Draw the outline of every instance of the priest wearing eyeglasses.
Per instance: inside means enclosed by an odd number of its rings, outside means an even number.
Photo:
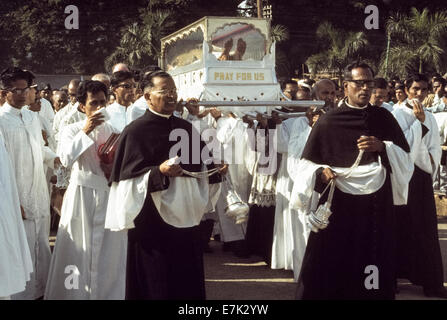
[[[115,102],[108,106],[107,107],[107,112],[110,119],[107,121],[120,133],[131,121],[130,116],[131,110],[129,107],[133,104],[135,95],[135,90],[136,86],[133,73],[128,71],[118,71],[112,74],[111,81],[111,87],[116,99]]]
[[[6,149],[10,156],[17,185],[23,222],[31,254],[34,271],[23,292],[13,295],[11,299],[25,299],[30,300],[42,297],[44,292],[51,256],[49,241],[50,213],[50,199],[44,169],[44,163],[53,169],[60,164],[59,158],[45,145],[42,135],[40,122],[37,113],[23,108],[27,102],[29,90],[32,83],[32,77],[30,73],[18,68],[9,68],[1,73],[1,80],[6,101],[0,110],[0,132],[3,136]]]
[[[217,201],[220,177],[220,169],[207,160],[212,160],[208,150],[190,123],[173,115],[178,103],[175,83],[170,75],[163,71],[156,71],[149,76],[144,84],[144,95],[149,107],[143,116],[134,121],[122,131],[110,179],[111,187],[105,226],[112,230],[128,230],[127,278],[126,283],[126,299],[166,299],[170,300],[187,299],[205,299],[205,291],[202,243],[198,226],[204,214],[211,211]],[[181,162],[172,161],[176,155]],[[175,149],[181,143],[181,149]]]
[[[297,169],[300,175],[293,187],[291,203],[302,214],[310,214],[310,218],[315,217],[313,203],[325,204],[328,197],[327,193],[319,197],[330,181],[334,180],[335,186],[328,225],[311,219],[314,228],[309,237],[298,282],[297,298],[311,300],[394,299],[395,271],[394,228],[394,204],[403,204],[407,202],[408,184],[411,176],[412,164],[409,153],[410,149],[403,133],[393,115],[384,109],[373,107],[369,102],[374,82],[372,69],[366,64],[358,62],[348,66],[345,72],[344,87],[347,97],[339,107],[331,110],[319,118],[310,134]]]

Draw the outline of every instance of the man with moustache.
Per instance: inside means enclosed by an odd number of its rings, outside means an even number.
[[[447,291],[444,285],[443,269],[438,234],[436,210],[432,184],[440,162],[441,154],[439,131],[434,115],[424,109],[422,104],[428,93],[429,83],[428,78],[422,74],[416,74],[408,77],[405,82],[405,87],[408,97],[404,105],[396,108],[393,113],[403,131],[410,146],[414,169],[409,185],[408,204],[397,208],[397,217],[399,222],[397,226],[398,236],[398,277],[409,279],[413,284],[423,286],[424,294],[429,297],[436,297],[447,298]]]
[[[12,296],[12,299],[36,299],[43,296],[48,273],[51,253],[49,243],[50,209],[49,194],[44,169],[44,163],[53,169],[60,164],[59,158],[48,148],[44,146],[38,114],[23,108],[27,102],[29,90],[32,83],[32,78],[29,73],[19,68],[9,68],[1,73],[2,86],[6,97],[6,102],[2,107],[0,113],[0,132],[4,138],[5,146],[10,156],[17,185],[22,216],[34,269],[24,291]]]
[[[333,81],[332,81],[328,79],[321,79],[314,85],[312,93],[314,99],[318,100],[322,100],[326,102],[324,109],[326,111],[328,111],[334,108],[335,108],[336,91],[336,87]]]
[[[372,69],[365,63],[357,62],[349,65],[345,70],[343,85],[347,96],[341,105],[321,116],[313,127],[303,151],[301,160],[296,169],[297,178],[294,184],[292,194],[296,195],[291,201],[292,207],[304,213],[314,216],[315,207],[311,206],[314,201],[323,204],[327,201],[328,194],[322,192],[332,179],[335,186],[328,225],[314,224],[307,245],[298,282],[297,298],[309,300],[356,299],[393,299],[395,275],[393,262],[395,255],[393,248],[394,238],[394,204],[406,203],[406,186],[410,178],[411,163],[408,144],[402,131],[391,113],[381,108],[372,107],[369,103],[371,91],[374,87],[374,75]],[[367,270],[373,265],[381,272],[371,287],[366,278],[372,272]],[[320,198],[313,191],[320,194]]]
[[[171,76],[162,70],[151,74],[144,86],[144,95],[149,106],[144,115],[134,121],[123,130],[115,157],[111,176],[109,180],[111,187],[106,218],[105,227],[113,231],[128,230],[128,243],[126,285],[126,299],[205,299],[205,293],[202,246],[198,225],[204,213],[209,212],[217,200],[214,182],[219,182],[219,174],[200,178],[190,177],[198,172],[215,169],[213,165],[201,159],[208,154],[204,143],[193,138],[200,138],[190,123],[172,115],[177,106],[177,89]],[[175,149],[176,141],[171,141],[170,136],[175,131],[186,135],[182,140],[186,149]],[[198,144],[198,150],[194,151],[193,142]],[[177,155],[181,163],[173,159]]]
[[[116,99],[114,103],[108,106],[107,107],[107,113],[109,117],[108,123],[110,123],[120,133],[131,121],[131,110],[129,107],[133,104],[134,100],[136,84],[135,82],[133,73],[126,71],[118,71],[113,74],[111,78],[111,87]]]

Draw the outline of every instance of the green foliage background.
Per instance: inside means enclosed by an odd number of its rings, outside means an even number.
[[[246,11],[238,8],[241,0],[88,0],[28,0],[24,1],[2,0],[0,7],[0,69],[15,64],[38,73],[59,74],[109,72],[113,63],[124,60],[136,69],[151,64],[157,64],[160,52],[160,38],[205,16],[219,16],[256,15],[256,0],[246,0]],[[426,7],[431,15],[447,9],[447,0],[370,0],[366,1],[350,0],[268,0],[273,12],[272,29],[277,40],[277,72],[279,77],[301,76],[309,71],[304,64],[312,65],[312,69],[339,71],[347,61],[353,58],[365,59],[371,62],[380,74],[386,73],[384,65],[388,23],[390,17],[412,15],[412,6],[421,12]],[[447,72],[446,45],[446,34],[443,30],[425,45],[423,62],[413,58],[408,49],[411,44],[405,42],[401,32],[391,33],[391,55],[388,62],[388,75],[398,75],[415,70]],[[80,30],[65,30],[64,23],[66,16],[63,9],[68,5],[76,5],[80,10]],[[364,23],[366,16],[364,7],[371,4],[379,7],[379,30],[366,30]],[[419,45],[424,47],[424,39],[417,39]],[[353,43],[359,45],[354,48]]]

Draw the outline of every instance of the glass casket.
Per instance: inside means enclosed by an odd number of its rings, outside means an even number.
[[[247,101],[266,100],[275,101],[280,99],[281,91],[275,73],[275,46],[271,39],[270,32],[270,23],[268,19],[236,17],[205,17],[192,24],[166,37],[161,40],[161,67],[172,75],[179,91],[179,97],[184,99],[193,97],[205,101],[232,101],[243,100]],[[253,107],[260,112],[260,107]]]

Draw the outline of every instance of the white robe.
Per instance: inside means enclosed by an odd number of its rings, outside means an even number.
[[[115,128],[115,131],[120,132],[122,132],[125,127],[131,122],[131,111],[130,106],[126,108],[127,107],[120,105],[117,101],[112,104],[107,106],[106,109],[107,114],[109,119],[105,122],[108,122],[111,126]]]
[[[86,119],[87,119],[86,115],[78,110],[79,102],[76,102],[76,103],[71,109],[62,119],[60,122],[59,127],[59,134],[63,133],[62,132],[68,125],[82,121]],[[60,140],[57,147],[59,151],[60,144]]]
[[[0,130],[3,135],[6,147],[12,162],[19,194],[20,204],[24,209],[26,220],[23,221],[33,262],[34,269],[25,291],[13,296],[12,299],[36,299],[43,295],[47,278],[51,254],[49,243],[50,202],[44,169],[44,161],[49,167],[54,168],[54,160],[56,156],[49,148],[44,146],[38,114],[25,109],[19,110],[5,103],[0,110]]]
[[[73,110],[73,108],[77,108],[78,104],[78,103],[73,104],[69,103],[58,111],[56,113],[53,120],[53,131],[56,142],[56,144],[59,140],[60,128],[62,129],[64,127],[61,127],[61,123],[65,116]]]
[[[229,165],[227,175],[231,181],[235,191],[242,201],[248,203],[249,194],[252,181],[252,177],[245,164],[245,159],[244,154],[249,152],[247,144],[246,124],[243,123],[242,120],[229,117],[220,117],[217,122],[217,138],[223,147],[223,158]],[[225,209],[227,205],[225,198],[227,195],[226,188],[223,188],[217,203],[216,210],[219,220],[221,241],[226,242],[244,240],[246,231],[247,222],[236,225],[234,221],[225,215]]]
[[[149,107],[145,99],[144,95],[139,98],[129,107],[128,107],[130,115],[130,122],[134,121],[140,117],[147,111]]]
[[[33,266],[20,210],[20,205],[18,193],[12,165],[4,145],[3,137],[0,132],[0,193],[2,196],[0,203],[0,297],[7,297],[25,290],[26,282],[30,280],[30,275],[33,270]]]
[[[53,108],[51,104],[47,99],[43,98],[40,99],[41,103],[41,110],[39,111],[39,115],[48,121],[51,127],[53,126],[53,123],[55,115]]]
[[[395,117],[404,133],[411,150],[410,154],[415,165],[425,172],[431,174],[433,180],[434,180],[440,161],[442,151],[440,145],[441,145],[438,126],[435,118],[432,113],[425,110],[425,120],[423,124],[429,130],[422,139],[422,129],[421,122],[416,118],[412,109],[404,106],[398,106],[393,112],[394,117]],[[433,165],[430,160],[430,155],[433,157]]]
[[[127,245],[127,232],[113,232],[104,228],[105,218],[109,193],[109,187],[100,165],[97,151],[100,145],[106,142],[109,137],[115,130],[106,123],[98,127],[87,136],[82,130],[86,121],[82,121],[70,125],[63,130],[60,142],[60,157],[62,164],[66,167],[72,167],[72,171],[69,185],[65,194],[61,212],[61,216],[45,295],[45,299],[124,299],[125,291],[125,273]],[[78,289],[66,286],[67,278],[71,273],[66,271],[66,266],[72,266],[78,276]]]
[[[278,142],[277,141],[278,151],[282,156],[277,178],[276,189],[276,197],[275,218],[273,239],[271,269],[283,269],[290,270],[294,269],[294,261],[301,261],[306,245],[308,232],[302,232],[307,229],[305,224],[299,220],[299,216],[289,208],[289,201],[292,189],[293,183],[288,171],[289,161],[291,166],[299,159],[311,128],[306,117],[284,120],[279,127]],[[289,160],[289,151],[290,153],[290,161]]]

